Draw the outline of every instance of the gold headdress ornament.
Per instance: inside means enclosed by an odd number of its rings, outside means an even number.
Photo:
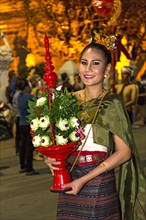
[[[108,50],[115,50],[117,47],[117,39],[114,35],[108,36],[100,35],[99,30],[98,28],[92,28],[91,33],[92,38],[92,42],[101,44],[105,46]]]

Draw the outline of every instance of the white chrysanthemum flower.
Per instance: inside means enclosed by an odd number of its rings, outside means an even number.
[[[41,127],[44,131],[50,124],[50,120],[49,116],[46,115],[46,116],[40,118],[39,121],[39,127]]]
[[[80,137],[80,134],[76,131],[74,131],[70,133],[69,136],[69,140],[75,142],[79,141]]]
[[[41,137],[38,135],[37,135],[33,137],[32,142],[34,147],[39,147],[41,144]]]
[[[46,105],[47,99],[46,97],[40,97],[42,98],[38,98],[36,104],[37,107],[43,106],[45,103]]]
[[[56,135],[55,138],[57,146],[58,145],[62,145],[67,144],[68,140],[67,136]]]
[[[67,119],[63,119],[59,118],[61,119],[56,123],[56,127],[57,127],[62,131],[67,131],[69,128],[69,124]]]
[[[50,146],[52,143],[51,139],[49,138],[50,137],[45,135],[41,137],[41,146],[46,147]]]
[[[39,127],[39,120],[40,119],[36,118],[34,119],[30,122],[30,126],[33,131],[36,131]]]
[[[70,117],[69,122],[70,127],[74,128],[78,128],[80,125],[80,120],[74,116],[72,117]]]

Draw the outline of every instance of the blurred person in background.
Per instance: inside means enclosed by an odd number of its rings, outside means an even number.
[[[12,105],[15,116],[14,130],[15,143],[16,155],[19,155],[20,151],[21,139],[19,127],[20,113],[18,106],[18,98],[20,94],[21,90],[22,79],[20,79],[18,78],[16,82],[16,88],[17,88],[15,93],[14,94],[12,101]]]
[[[16,81],[17,77],[15,72],[13,70],[9,72],[8,75],[8,87],[6,89],[6,96],[8,100],[8,103],[12,104],[12,102],[13,96],[16,90]]]
[[[33,74],[30,78],[29,76],[29,81],[31,88],[31,93],[32,95],[37,97],[39,95],[39,91],[41,90],[39,90],[42,85],[42,82],[40,76],[37,74]],[[36,160],[43,160],[43,158],[42,154],[34,149],[33,155],[33,159]]]
[[[74,85],[71,84],[70,81],[69,77],[67,73],[62,73],[61,75],[61,79],[62,83],[61,81],[62,89],[61,87],[62,90],[66,88],[67,88],[68,92],[73,92],[74,90]]]
[[[13,111],[10,106],[2,101],[0,101],[0,140],[6,140],[12,138],[13,138],[13,128],[12,130],[14,120],[14,116]]]
[[[136,113],[136,118],[141,120],[142,119],[143,124],[146,124],[146,88],[142,85],[140,81],[136,81],[136,83],[138,87],[139,92],[138,97],[136,108],[135,115]]]
[[[34,149],[30,132],[30,126],[28,122],[27,122],[28,108],[28,101],[31,100],[32,100],[31,89],[27,80],[21,80],[19,87],[21,91],[18,97],[18,106],[20,114],[19,126],[20,130],[21,139],[20,152],[19,156],[20,158],[20,169],[19,173],[25,173],[26,171],[26,175],[33,175],[40,174],[34,170],[33,167],[33,153]]]
[[[141,77],[141,80],[140,81],[142,85],[145,89],[146,92],[146,69]],[[144,120],[144,124],[146,124],[146,103],[145,105],[145,113]],[[146,95],[145,97],[145,104],[146,102]]]
[[[75,73],[74,76],[74,91],[76,91],[80,90],[84,88],[84,86],[79,75],[79,73]]]
[[[137,83],[131,83],[131,78],[133,71],[133,69],[131,67],[127,66],[123,66],[121,70],[122,80],[122,82],[118,84],[115,85],[115,93],[116,93],[123,97],[123,99],[125,103],[130,120],[133,125],[134,122],[134,116],[135,106],[137,102],[138,96],[138,88],[136,84]]]

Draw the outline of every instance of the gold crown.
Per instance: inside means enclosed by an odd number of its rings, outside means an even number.
[[[115,50],[117,47],[117,38],[113,35],[109,36],[105,36],[101,35],[97,32],[98,30],[97,28],[93,28],[91,31],[92,38],[92,42],[93,42],[104,45],[108,50]]]

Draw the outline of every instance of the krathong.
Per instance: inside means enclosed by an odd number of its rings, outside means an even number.
[[[73,94],[69,94],[67,90],[63,90],[59,91],[56,89],[57,79],[57,75],[54,71],[54,66],[52,65],[51,56],[49,50],[49,41],[47,35],[45,35],[45,45],[46,51],[45,60],[46,58],[45,73],[43,77],[46,84],[45,88],[40,89],[37,98],[35,95],[32,101],[29,101],[29,110],[28,121],[30,124],[30,130],[32,137],[32,142],[36,150],[40,152],[43,155],[51,158],[55,158],[60,164],[56,165],[58,169],[54,171],[54,175],[53,177],[54,181],[52,186],[50,188],[51,191],[56,192],[60,191],[69,190],[69,189],[64,187],[64,184],[71,182],[72,180],[70,173],[67,166],[68,162],[67,160],[70,154],[77,149],[77,147],[81,144],[81,140],[84,139],[83,128],[84,122],[80,120],[81,116],[81,106],[77,98]]]

